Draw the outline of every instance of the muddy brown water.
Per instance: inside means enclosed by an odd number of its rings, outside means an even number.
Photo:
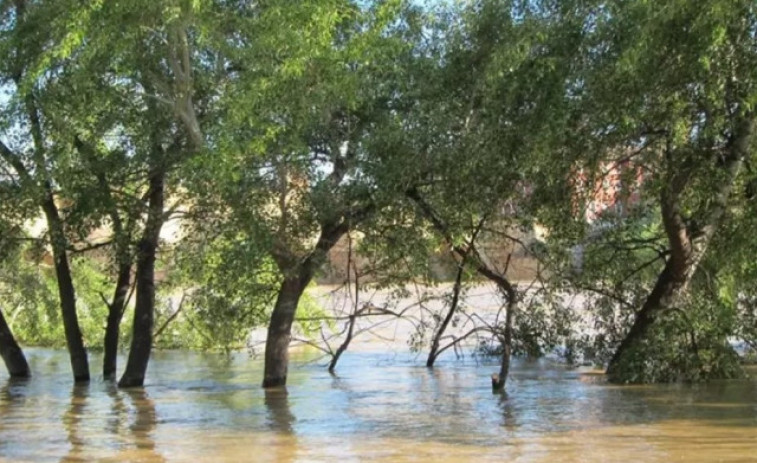
[[[118,390],[111,384],[96,379],[88,386],[72,386],[65,352],[31,349],[27,352],[35,377],[29,381],[10,381],[3,370],[0,374],[0,461],[56,462],[61,461],[158,462],[230,461],[281,462],[450,462],[645,461],[757,461],[757,380],[725,381],[703,385],[621,386],[605,385],[600,377],[546,362],[516,362],[506,397],[490,393],[489,376],[498,366],[473,359],[443,358],[433,371],[422,366],[424,359],[403,353],[347,352],[338,368],[339,377],[331,377],[320,364],[295,355],[287,391],[265,392],[260,388],[262,361],[240,353],[232,356],[178,352],[157,352],[151,362],[147,388],[135,391]],[[93,366],[101,359],[93,355]]]

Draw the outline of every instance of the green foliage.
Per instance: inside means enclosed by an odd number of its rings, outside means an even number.
[[[251,329],[264,323],[270,311],[280,281],[273,263],[257,245],[235,234],[214,236],[208,240],[200,231],[195,231],[195,236],[184,241],[175,251],[166,268],[170,278],[162,287],[163,303],[156,319],[156,327],[161,327],[176,310],[182,310],[157,339],[157,346],[167,348],[186,347],[210,350],[228,350],[244,348]]]
[[[432,4],[423,10],[413,2],[327,0],[316,2],[191,0],[88,2],[42,0],[5,5],[0,12],[0,77],[6,97],[0,101],[0,277],[6,310],[19,338],[30,344],[64,345],[53,271],[39,262],[49,246],[48,237],[25,244],[24,232],[45,197],[54,198],[62,220],[64,245],[72,257],[80,326],[89,347],[99,347],[114,265],[134,261],[136,239],[145,228],[147,172],[165,171],[168,208],[181,209],[185,234],[176,250],[164,241],[156,328],[180,311],[157,339],[157,346],[231,350],[244,345],[250,328],[266,323],[282,278],[312,257],[319,266],[330,243],[315,244],[326,228],[345,225],[375,288],[393,288],[400,297],[409,281],[434,284],[435,260],[452,246],[465,247],[479,226],[478,244],[508,247],[513,229],[525,235],[521,248],[549,265],[549,293],[522,303],[515,315],[515,353],[540,356],[564,343],[570,356],[584,355],[604,363],[626,333],[673,250],[662,216],[661,196],[674,196],[677,215],[695,237],[708,234],[705,253],[681,303],[660,317],[648,339],[628,361],[623,374],[632,381],[695,380],[736,374],[726,341],[736,338],[757,345],[755,277],[757,176],[754,143],[747,147],[742,168],[732,176],[722,166],[742,120],[753,120],[757,98],[756,11],[752,0],[652,1],[589,0],[483,1]],[[641,197],[634,207],[588,223],[584,212],[611,164],[632,163],[620,181]],[[115,242],[98,256],[73,252],[107,229]],[[297,310],[302,318],[321,318],[325,311],[307,294]],[[443,231],[408,198],[411,191],[423,197]],[[538,225],[550,231],[547,243],[534,243],[531,231]],[[314,335],[322,324],[313,321],[299,327],[306,336]],[[575,311],[565,294],[583,297],[583,311]],[[438,326],[439,313],[425,327]]]
[[[696,382],[717,379],[739,378],[743,376],[740,359],[728,342],[729,335],[733,334],[736,314],[732,308],[709,299],[708,295],[697,295],[684,310],[669,313],[655,324],[646,338],[624,357],[616,374],[618,382],[637,383],[680,382]]]
[[[297,317],[295,320],[296,329],[307,339],[315,340],[320,339],[321,329],[333,332],[337,323],[333,319],[334,314],[328,311],[320,305],[317,298],[307,290],[300,299],[297,310]]]
[[[31,259],[27,249],[21,248],[17,253],[7,256],[0,268],[0,289],[4,305],[7,309],[9,316],[9,322],[19,342],[30,345],[61,348],[66,347],[59,307],[57,284],[53,270],[44,264]],[[72,263],[72,271],[77,291],[79,325],[86,345],[89,349],[98,350],[102,348],[105,321],[108,311],[102,297],[110,293],[114,283],[103,268],[104,264],[96,260],[84,258],[75,258]],[[120,340],[120,345],[125,346],[130,338],[127,333]],[[122,326],[122,330],[128,330],[129,321]]]

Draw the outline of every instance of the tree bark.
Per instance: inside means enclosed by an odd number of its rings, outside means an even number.
[[[30,370],[27,362],[22,350],[15,340],[1,310],[0,311],[0,354],[5,364],[9,374],[13,378],[26,378],[31,376]]]
[[[122,388],[143,386],[152,346],[152,334],[154,322],[155,290],[155,282],[154,275],[156,256],[159,243],[160,231],[163,225],[165,172],[160,168],[156,168],[151,173],[149,183],[149,204],[148,215],[143,235],[138,244],[137,251],[136,284],[136,301],[134,314],[133,333],[132,341],[126,368],[118,384]]]
[[[434,334],[431,347],[427,358],[426,367],[429,368],[433,368],[435,361],[439,355],[440,341],[451,321],[454,315],[457,311],[461,289],[465,263],[463,258],[460,262],[453,287],[453,296],[447,313],[441,324]]]
[[[282,282],[269,324],[266,342],[265,359],[265,366],[263,388],[281,387],[286,385],[289,358],[288,349],[291,338],[291,329],[299,301],[307,285],[312,277],[312,272],[305,268],[300,268],[296,275],[287,278]]]
[[[86,382],[90,380],[87,354],[78,322],[75,293],[66,248],[66,240],[58,210],[48,184],[46,190],[42,206],[48,225],[56,275],[58,286],[64,330],[75,382]]]
[[[120,333],[120,324],[122,320],[126,305],[130,286],[131,274],[131,264],[127,262],[119,264],[119,268],[116,286],[112,302],[108,304],[108,314],[104,340],[103,375],[104,379],[111,379],[115,378],[117,370],[117,361],[118,345]]]
[[[616,381],[622,379],[617,377],[620,364],[622,360],[637,344],[643,340],[659,315],[676,305],[680,298],[675,296],[686,287],[686,281],[676,281],[673,270],[674,264],[671,258],[660,274],[652,291],[637,314],[631,328],[619,345],[609,363],[606,373],[610,381]]]
[[[268,388],[285,386],[287,378],[289,357],[288,348],[291,338],[291,329],[299,301],[305,289],[312,279],[315,271],[325,258],[326,254],[349,229],[349,220],[344,220],[322,222],[321,227],[321,233],[317,242],[311,253],[305,259],[299,260],[291,254],[284,251],[276,252],[274,257],[285,278],[281,285],[269,324],[266,342],[264,378],[262,386]]]
[[[504,391],[509,373],[512,351],[512,323],[517,304],[515,298],[509,298],[507,306],[507,310],[505,320],[505,325],[502,342],[503,349],[499,375],[492,375],[492,387],[494,392]]]

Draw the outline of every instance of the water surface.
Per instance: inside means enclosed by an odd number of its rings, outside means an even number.
[[[72,386],[65,352],[34,349],[27,352],[35,377],[29,381],[11,381],[0,372],[0,461],[142,461],[146,462],[201,461],[320,462],[383,461],[391,462],[516,461],[757,461],[757,381],[726,381],[700,385],[637,386],[623,387],[604,384],[595,376],[547,363],[516,362],[506,397],[491,394],[489,376],[498,366],[473,360],[442,360],[433,371],[422,367],[422,359],[406,354],[365,352],[346,353],[338,368],[339,377],[330,377],[321,364],[294,359],[287,391],[264,391],[258,387],[262,377],[262,361],[243,354],[231,356],[177,352],[158,352],[151,363],[145,390],[123,391],[99,379],[86,386]],[[93,367],[101,360],[93,355]]]

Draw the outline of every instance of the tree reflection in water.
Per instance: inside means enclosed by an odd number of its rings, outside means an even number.
[[[6,427],[12,434],[13,430],[11,426],[5,424],[14,421],[17,412],[23,412],[25,408],[27,399],[27,388],[31,378],[6,378],[0,390],[0,431],[6,431]],[[5,457],[10,454],[16,449],[18,444],[11,439],[0,439],[0,457]]]
[[[161,462],[166,460],[160,454],[156,452],[156,446],[152,435],[157,425],[157,417],[154,403],[143,388],[126,389],[125,394],[129,396],[132,406],[135,411],[135,417],[133,422],[129,428],[136,447],[142,453],[146,453],[143,458],[152,461]]]
[[[266,419],[267,425],[271,432],[270,441],[267,446],[269,450],[265,460],[280,463],[292,462],[297,460],[297,452],[298,446],[294,426],[296,419],[295,415],[291,411],[288,394],[286,387],[264,389],[264,402],[267,414]]]
[[[88,461],[85,451],[85,440],[82,434],[81,423],[86,410],[87,400],[89,396],[89,384],[82,385],[74,385],[71,394],[70,404],[62,418],[63,425],[65,429],[70,447],[68,454],[61,458],[61,462],[69,462]]]
[[[295,431],[293,427],[296,418],[292,413],[289,405],[288,392],[286,387],[278,388],[265,389],[265,404],[267,411],[267,419],[270,429],[278,433],[291,434]]]
[[[114,384],[107,384],[105,390],[112,400],[112,407],[108,410],[102,409],[97,394],[91,397],[93,385],[77,385],[73,387],[69,406],[62,416],[62,421],[69,445],[69,452],[59,460],[65,463],[87,461],[104,458],[119,461],[139,461],[162,462],[166,460],[157,451],[153,436],[157,423],[155,405],[143,388],[123,391],[117,389]]]

